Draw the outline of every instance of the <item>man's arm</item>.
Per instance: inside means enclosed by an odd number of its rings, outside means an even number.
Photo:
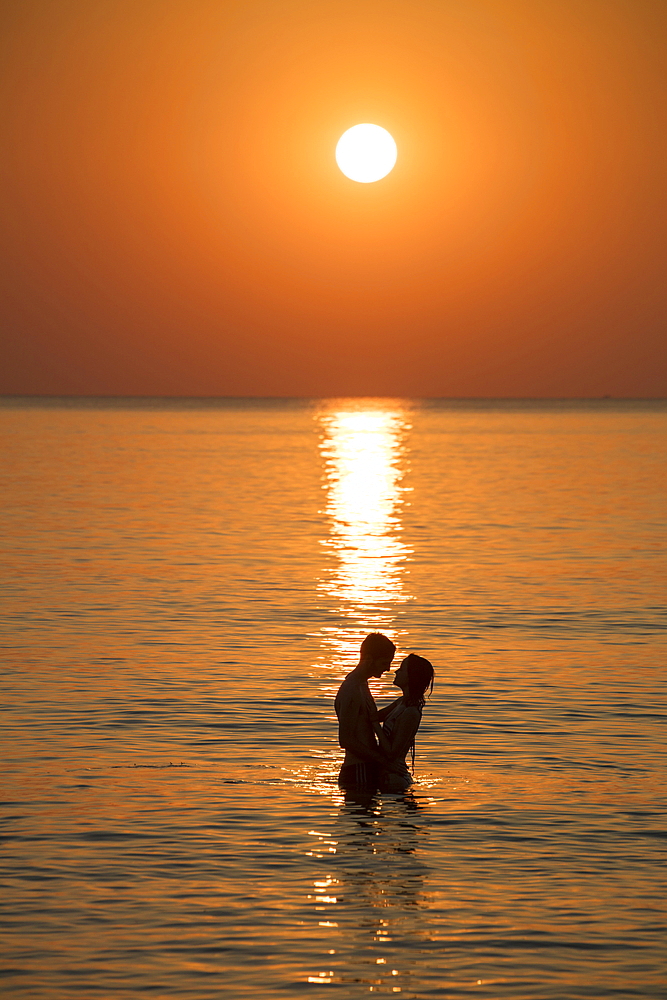
[[[343,692],[337,700],[337,710],[339,721],[339,743],[341,747],[363,760],[382,764],[386,764],[386,758],[379,750],[373,736],[374,747],[370,747],[360,739],[358,735],[360,726],[367,717],[368,713],[362,699],[354,692]]]

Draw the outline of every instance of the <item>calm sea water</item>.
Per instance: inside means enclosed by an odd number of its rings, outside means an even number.
[[[661,998],[665,996],[664,784],[667,404],[454,404],[389,400],[157,402],[5,400],[2,406],[3,612],[2,893],[4,996],[36,998],[358,998],[372,993],[419,998]],[[434,661],[438,680],[418,738],[414,793],[346,801],[335,783],[340,758],[331,699],[367,632],[378,629]],[[374,687],[380,704],[392,696],[389,675]]]

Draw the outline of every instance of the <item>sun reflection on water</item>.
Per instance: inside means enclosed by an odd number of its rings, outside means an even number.
[[[322,628],[323,644],[329,657],[352,666],[361,640],[369,631],[380,630],[396,640],[400,631],[396,626],[397,605],[411,599],[405,583],[406,562],[412,553],[401,537],[401,511],[407,491],[403,481],[406,466],[405,439],[410,427],[407,408],[400,401],[361,400],[332,403],[316,415],[322,432],[320,448],[324,462],[326,499],[325,511],[329,522],[329,535],[323,542],[334,558],[334,565],[319,584],[320,591],[331,601],[330,613],[338,618],[339,624]]]
[[[397,409],[373,410],[337,410],[320,415],[325,434],[321,446],[327,477],[327,513],[330,519],[330,538],[327,543],[336,553],[340,565],[326,588],[353,612],[364,612],[389,601],[406,600],[401,571],[409,551],[398,535],[401,529],[399,512],[403,499],[402,477],[403,439],[408,426],[403,412]]]

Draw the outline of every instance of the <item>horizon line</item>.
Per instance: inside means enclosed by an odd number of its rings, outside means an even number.
[[[296,400],[301,401],[331,399],[400,399],[455,402],[599,402],[605,401],[624,402],[667,402],[667,396],[630,396],[606,394],[596,395],[558,396],[493,396],[489,395],[471,396],[444,396],[364,393],[315,395],[311,394],[211,394],[121,393],[0,393],[0,400],[24,399],[81,400],[95,399],[118,400],[198,400],[206,401],[223,400]]]

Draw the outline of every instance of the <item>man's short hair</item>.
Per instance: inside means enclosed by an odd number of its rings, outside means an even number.
[[[360,655],[362,660],[366,659],[370,659],[374,660],[387,658],[392,659],[396,651],[396,646],[388,637],[381,633],[377,632],[368,635],[363,641],[361,645]]]

